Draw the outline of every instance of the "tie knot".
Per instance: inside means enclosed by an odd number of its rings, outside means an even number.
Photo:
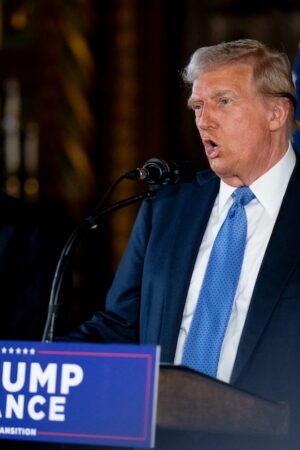
[[[250,188],[247,186],[243,186],[238,188],[233,192],[233,194],[232,195],[234,199],[234,204],[239,204],[243,206],[247,205],[255,196],[254,195]]]

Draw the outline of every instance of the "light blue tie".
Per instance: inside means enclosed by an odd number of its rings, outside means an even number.
[[[186,340],[183,353],[182,364],[196,370],[214,377],[216,376],[221,348],[232,306],[241,270],[247,235],[247,219],[244,206],[248,204],[255,196],[246,185],[235,190],[232,194],[234,201],[215,239],[208,263],[198,301]]]

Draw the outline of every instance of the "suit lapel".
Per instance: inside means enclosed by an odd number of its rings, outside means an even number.
[[[242,335],[231,380],[232,383],[236,383],[243,370],[254,351],[259,339],[268,323],[274,309],[280,298],[282,292],[287,283],[295,265],[299,261],[300,255],[300,216],[299,212],[300,198],[300,175],[299,164],[297,163],[289,184],[272,234],[261,267],[254,290],[246,321]]]
[[[177,218],[175,230],[176,239],[173,239],[169,253],[170,256],[166,270],[166,285],[168,289],[165,300],[161,340],[164,360],[173,360],[175,352],[184,307],[192,273],[199,248],[219,187],[219,180],[215,175],[210,172],[206,172],[198,176],[198,183],[195,183],[191,191],[178,201],[183,203],[178,205],[181,211]]]

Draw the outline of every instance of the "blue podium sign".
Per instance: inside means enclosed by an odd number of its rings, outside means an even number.
[[[151,346],[70,343],[46,343],[7,341],[0,341],[0,438],[7,439],[120,446],[153,448],[154,442],[158,372],[159,347]]]

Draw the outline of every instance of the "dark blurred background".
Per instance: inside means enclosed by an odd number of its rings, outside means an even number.
[[[187,92],[181,81],[180,72],[195,49],[201,46],[237,38],[256,38],[287,52],[293,63],[300,40],[300,5],[298,0],[171,0],[0,0],[0,52],[1,132],[0,163],[2,188],[13,196],[22,197],[40,206],[40,211],[65,237],[90,212],[110,184],[122,173],[141,165],[149,158],[154,156],[167,159],[191,159],[199,168],[206,165],[192,115],[186,108]],[[102,304],[105,294],[125,245],[136,213],[136,207],[129,207],[112,215],[84,240],[73,260],[64,296],[64,306],[60,320],[60,331],[66,330],[89,315]],[[137,182],[124,181],[111,197],[110,202],[126,197],[146,188]]]

